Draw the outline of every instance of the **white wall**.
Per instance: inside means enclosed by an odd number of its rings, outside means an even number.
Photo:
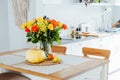
[[[120,6],[114,6],[114,8],[113,13],[114,11],[113,16],[113,23],[118,22],[116,21],[120,20]]]
[[[27,43],[26,35],[24,31],[20,29],[21,28],[15,25],[15,20],[12,7],[12,0],[8,0],[8,9],[9,23],[9,41],[10,49],[17,49],[27,47],[32,45]],[[33,0],[29,0],[31,1],[30,4],[30,8],[28,16],[28,19],[33,19],[35,17],[35,13],[36,9],[35,8],[35,1]]]
[[[65,2],[65,3],[63,2],[63,4],[56,4],[58,5],[54,4],[55,5],[51,4],[44,4],[43,5],[42,0],[29,0],[31,1],[30,4],[29,19],[30,20],[36,17],[47,15],[48,16],[51,18],[53,18],[61,21],[67,24],[69,28],[72,26],[73,26],[77,27],[80,23],[85,22],[87,25],[88,23],[89,29],[95,29],[93,28],[97,29],[96,28],[98,29],[101,25],[101,14],[102,14],[101,10],[101,6],[96,6],[88,5],[88,7],[85,7],[85,5],[72,3],[74,1],[72,0],[65,0]],[[26,47],[32,46],[32,45],[30,42],[29,45],[26,41],[26,33],[18,27],[16,25],[15,27],[14,17],[12,9],[12,5],[11,0],[8,0],[8,10],[9,14],[8,12],[9,18],[9,41],[10,49],[16,49]],[[64,36],[66,32],[63,32],[63,34]],[[64,1],[64,0],[61,0],[63,1]]]
[[[8,27],[9,29],[8,24],[8,10],[7,6],[8,8],[7,2],[8,4],[8,0],[0,0],[0,52],[3,51],[10,49],[9,48],[9,34],[8,36],[9,32]]]
[[[36,15],[37,17],[46,15],[47,16],[51,17],[49,18],[53,18],[57,20],[58,20],[67,24],[69,28],[69,30],[71,26],[78,27],[78,26],[80,23],[84,23],[87,24],[87,28],[88,27],[89,27],[89,31],[91,32],[95,30],[96,30],[96,25],[98,29],[101,25],[100,21],[101,19],[101,6],[96,6],[88,5],[87,7],[83,4],[81,4],[75,3],[75,0],[60,0],[62,1],[59,5],[58,3],[56,4],[52,4],[52,1],[51,4],[48,4],[48,2],[44,3],[43,4],[41,0],[37,0],[36,9]],[[63,35],[65,35],[65,32],[63,32]],[[50,0],[46,0],[48,1]],[[86,25],[84,25],[85,27]],[[77,0],[76,1],[77,3]]]
[[[101,10],[103,18],[102,21],[102,25],[103,25],[105,29],[110,28],[111,28],[112,23],[113,19],[113,6],[101,6],[101,8],[102,12]]]

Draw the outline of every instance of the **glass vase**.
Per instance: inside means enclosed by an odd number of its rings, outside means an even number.
[[[49,43],[45,42],[40,42],[40,50],[41,48],[44,52],[46,56],[47,58],[48,56],[48,55],[51,51],[51,47]]]

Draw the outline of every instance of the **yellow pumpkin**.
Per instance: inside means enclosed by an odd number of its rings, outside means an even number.
[[[37,49],[29,49],[26,53],[26,60],[29,62],[34,63],[38,63],[44,61],[46,57],[43,50]]]

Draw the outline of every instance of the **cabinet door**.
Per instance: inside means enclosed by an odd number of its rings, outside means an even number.
[[[101,66],[99,67],[98,67],[89,71],[79,75],[68,80],[106,80],[105,77],[106,76],[108,75],[106,75],[103,73],[101,73],[106,71],[104,70],[108,70],[103,68],[105,67]],[[103,74],[104,74],[104,75],[103,76]]]
[[[89,41],[81,41],[83,42],[78,42],[71,44],[71,53],[73,53],[73,55],[83,56],[82,51],[83,46],[84,47],[88,47],[89,45]]]
[[[91,39],[93,40],[89,40],[80,42],[73,43],[69,46],[71,46],[71,53],[74,53],[71,55],[74,55],[83,56],[82,52],[82,48],[85,47],[89,47],[98,48],[99,46],[99,42],[98,41],[100,40],[96,39]]]
[[[120,5],[120,0],[108,0],[108,2],[112,5]]]
[[[82,52],[82,48],[83,42],[79,42],[75,43],[72,43],[71,46],[71,51],[72,55],[74,55],[83,56]]]
[[[66,49],[66,54],[71,54],[71,47],[72,49],[71,44],[66,44],[61,46],[66,46],[67,50]]]
[[[120,63],[117,61],[120,61],[120,44],[119,46],[120,40],[120,35],[113,35],[111,38],[111,43],[113,47],[111,50],[110,60],[109,67],[109,73],[116,71],[118,69],[120,69]]]
[[[100,48],[103,49],[107,49],[111,51],[110,55],[110,59],[109,57],[110,60],[109,67],[109,73],[110,73],[120,68],[120,63],[117,62],[120,61],[120,47],[119,43],[120,39],[120,35],[111,35],[113,36],[103,37],[105,38],[100,38]]]
[[[86,45],[84,45],[84,47],[88,47],[95,48],[99,48],[100,45],[98,37],[97,39],[93,39],[86,41]]]

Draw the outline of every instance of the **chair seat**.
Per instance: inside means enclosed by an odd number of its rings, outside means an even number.
[[[20,74],[8,72],[4,73],[1,73],[0,76],[0,80],[32,80],[27,77]]]

